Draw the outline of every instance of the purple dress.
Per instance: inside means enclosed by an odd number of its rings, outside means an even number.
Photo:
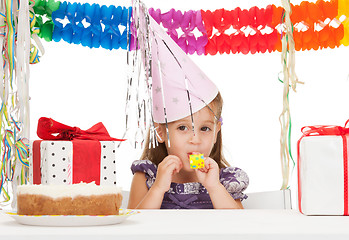
[[[161,209],[214,209],[209,195],[205,187],[200,182],[180,183],[176,183],[172,182],[169,191],[165,193],[161,207]],[[220,169],[220,181],[233,198],[243,200],[248,197],[243,192],[247,187],[249,183],[249,179],[246,173],[241,169],[234,167],[229,167]],[[145,172],[146,182],[148,189],[152,186],[156,178],[157,170],[157,166],[149,160],[137,160],[132,163],[131,170],[133,174],[136,172]]]

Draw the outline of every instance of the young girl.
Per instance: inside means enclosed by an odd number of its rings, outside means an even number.
[[[150,23],[152,31],[150,35],[152,43],[151,53],[152,59],[151,63],[152,85],[152,115],[155,123],[156,135],[159,145],[154,148],[149,148],[149,137],[147,138],[146,147],[140,160],[133,162],[131,169],[134,175],[130,192],[128,208],[157,209],[161,208],[172,209],[195,208],[237,209],[242,208],[241,200],[248,197],[242,193],[247,187],[249,182],[247,175],[241,169],[229,166],[222,155],[221,115],[223,102],[220,94],[216,86],[195,64],[155,21],[150,17]],[[191,169],[189,159],[192,154],[204,154],[205,167],[198,169]]]
[[[222,154],[221,114],[223,101],[219,92],[214,100],[207,106],[193,114],[194,128],[194,133],[192,130],[192,122],[191,115],[169,123],[168,128],[170,140],[167,142],[166,124],[156,124],[157,138],[160,144],[155,148],[146,148],[140,160],[133,162],[131,169],[134,174],[130,195],[128,208],[146,208],[157,209],[161,208],[174,209],[189,208],[242,209],[241,199],[242,200],[248,197],[241,192],[247,188],[249,180],[245,172],[238,168],[234,167],[229,167]],[[200,169],[191,169],[189,162],[189,154],[204,154],[205,158],[205,167]]]

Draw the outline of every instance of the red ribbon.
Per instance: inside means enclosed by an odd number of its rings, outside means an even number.
[[[349,134],[349,128],[346,128],[347,123],[348,125],[349,119],[345,124],[345,126],[344,127],[331,125],[326,125],[310,126],[306,126],[301,129],[302,133],[303,133],[303,137],[306,136],[326,135],[336,135],[340,136],[341,135],[345,135]]]
[[[344,215],[349,215],[349,211],[348,200],[349,200],[348,193],[348,152],[347,139],[346,135],[349,135],[349,128],[346,127],[349,121],[348,119],[343,127],[333,125],[329,125],[307,126],[301,129],[303,135],[298,141],[298,168],[297,166],[298,174],[298,188],[299,192],[298,197],[298,203],[300,212],[302,212],[301,207],[301,197],[300,174],[300,142],[303,137],[309,136],[332,135],[341,136],[343,140],[343,157],[344,179]]]
[[[50,118],[41,117],[38,122],[37,133],[38,137],[44,140],[87,140],[110,141],[123,141],[126,139],[119,139],[110,137],[108,132],[104,125],[100,122],[96,124],[87,130],[82,130],[77,127],[71,127],[58,122]]]

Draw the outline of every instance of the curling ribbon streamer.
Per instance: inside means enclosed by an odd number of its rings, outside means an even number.
[[[6,15],[7,31],[8,29],[7,36],[7,55],[9,66],[9,70],[11,86],[12,86],[13,76],[14,66],[15,56],[14,58],[15,52],[15,33],[13,15],[12,9],[13,11],[12,5],[13,5],[12,1],[8,0],[5,0]]]
[[[36,44],[36,45],[32,43],[30,45],[30,54],[29,63],[32,64],[38,63],[40,61],[40,57],[39,53],[44,54],[44,49],[38,37],[38,35],[41,37],[45,37],[41,32],[40,26],[38,26],[42,17],[40,16],[39,15],[37,19],[35,13],[34,14],[35,9],[38,11],[36,6],[40,4],[42,5],[42,2],[46,3],[45,2],[44,0],[40,1],[37,1],[35,4],[32,0],[30,6],[29,4],[29,9],[25,9],[24,12],[27,16],[28,12],[29,14],[30,15],[25,17],[30,19],[25,19],[25,21],[30,21],[30,33],[32,38]],[[50,18],[49,13],[45,14],[45,17]],[[54,0],[50,0],[48,1],[53,1],[54,3]],[[16,51],[20,53],[20,50]],[[53,24],[51,22],[52,26],[53,28]]]
[[[87,3],[83,4],[78,3],[62,2],[57,10],[52,13],[52,18],[54,25],[52,36],[52,39],[57,42],[63,40],[69,43],[80,44],[92,48],[97,48],[101,47],[109,50],[121,48],[126,50],[128,47],[130,36],[130,32],[126,31],[130,23],[130,19],[132,12],[132,8],[109,6],[94,4],[91,5]],[[65,23],[66,19],[69,23]]]
[[[348,151],[347,136],[349,133],[349,128],[346,127],[349,121],[348,119],[343,127],[339,126],[328,125],[308,126],[301,128],[303,135],[297,142],[298,160],[298,189],[299,189],[298,196],[298,204],[300,212],[302,212],[301,206],[302,192],[300,181],[300,143],[303,137],[311,136],[332,135],[341,136],[343,140],[343,161],[344,191],[344,202],[343,200],[344,210],[343,215],[347,216],[349,213],[348,202],[349,198],[348,181]]]
[[[29,129],[29,95],[28,91],[29,71],[29,63],[33,63],[38,62],[39,54],[36,47],[31,41],[31,36],[34,40],[38,32],[35,26],[35,18],[33,12],[34,1],[21,1],[1,0],[0,9],[1,14],[0,21],[0,46],[4,55],[0,61],[0,75],[2,79],[0,86],[0,96],[1,100],[0,115],[1,158],[0,163],[0,204],[9,203],[11,199],[12,207],[15,207],[16,201],[16,190],[18,185],[27,183],[28,175],[28,157],[29,153],[28,149]],[[37,45],[41,41],[36,38]],[[12,188],[12,192],[8,191]]]
[[[281,59],[283,67],[283,109],[280,115],[279,119],[281,127],[280,146],[280,156],[283,180],[281,189],[287,189],[288,187],[290,172],[290,159],[294,163],[291,152],[290,140],[291,128],[291,119],[289,103],[289,92],[290,86],[296,92],[296,84],[302,82],[299,82],[295,72],[295,46],[293,36],[293,32],[294,28],[292,23],[290,19],[291,7],[289,0],[282,0],[282,5],[284,9],[284,13],[283,18],[285,28],[283,32],[282,39],[282,50]]]

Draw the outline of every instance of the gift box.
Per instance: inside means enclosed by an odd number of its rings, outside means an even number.
[[[115,141],[122,141],[122,139],[111,138],[102,123],[98,123],[88,130],[84,131],[76,127],[70,127],[57,122],[48,118],[40,118],[38,126],[38,136],[45,140],[39,140],[31,142],[29,159],[29,179],[32,184],[71,184],[83,182],[89,183],[94,181],[98,185],[116,185],[116,176]]]
[[[29,166],[29,170],[30,182],[34,184],[68,184],[84,182],[88,183],[93,181],[98,185],[109,185],[116,184],[115,146],[115,141],[109,141],[76,140],[68,141],[45,141],[40,140],[31,142]]]
[[[302,128],[303,135],[298,142],[298,203],[300,212],[306,215],[348,215],[348,146],[349,128],[338,126],[311,126]]]

